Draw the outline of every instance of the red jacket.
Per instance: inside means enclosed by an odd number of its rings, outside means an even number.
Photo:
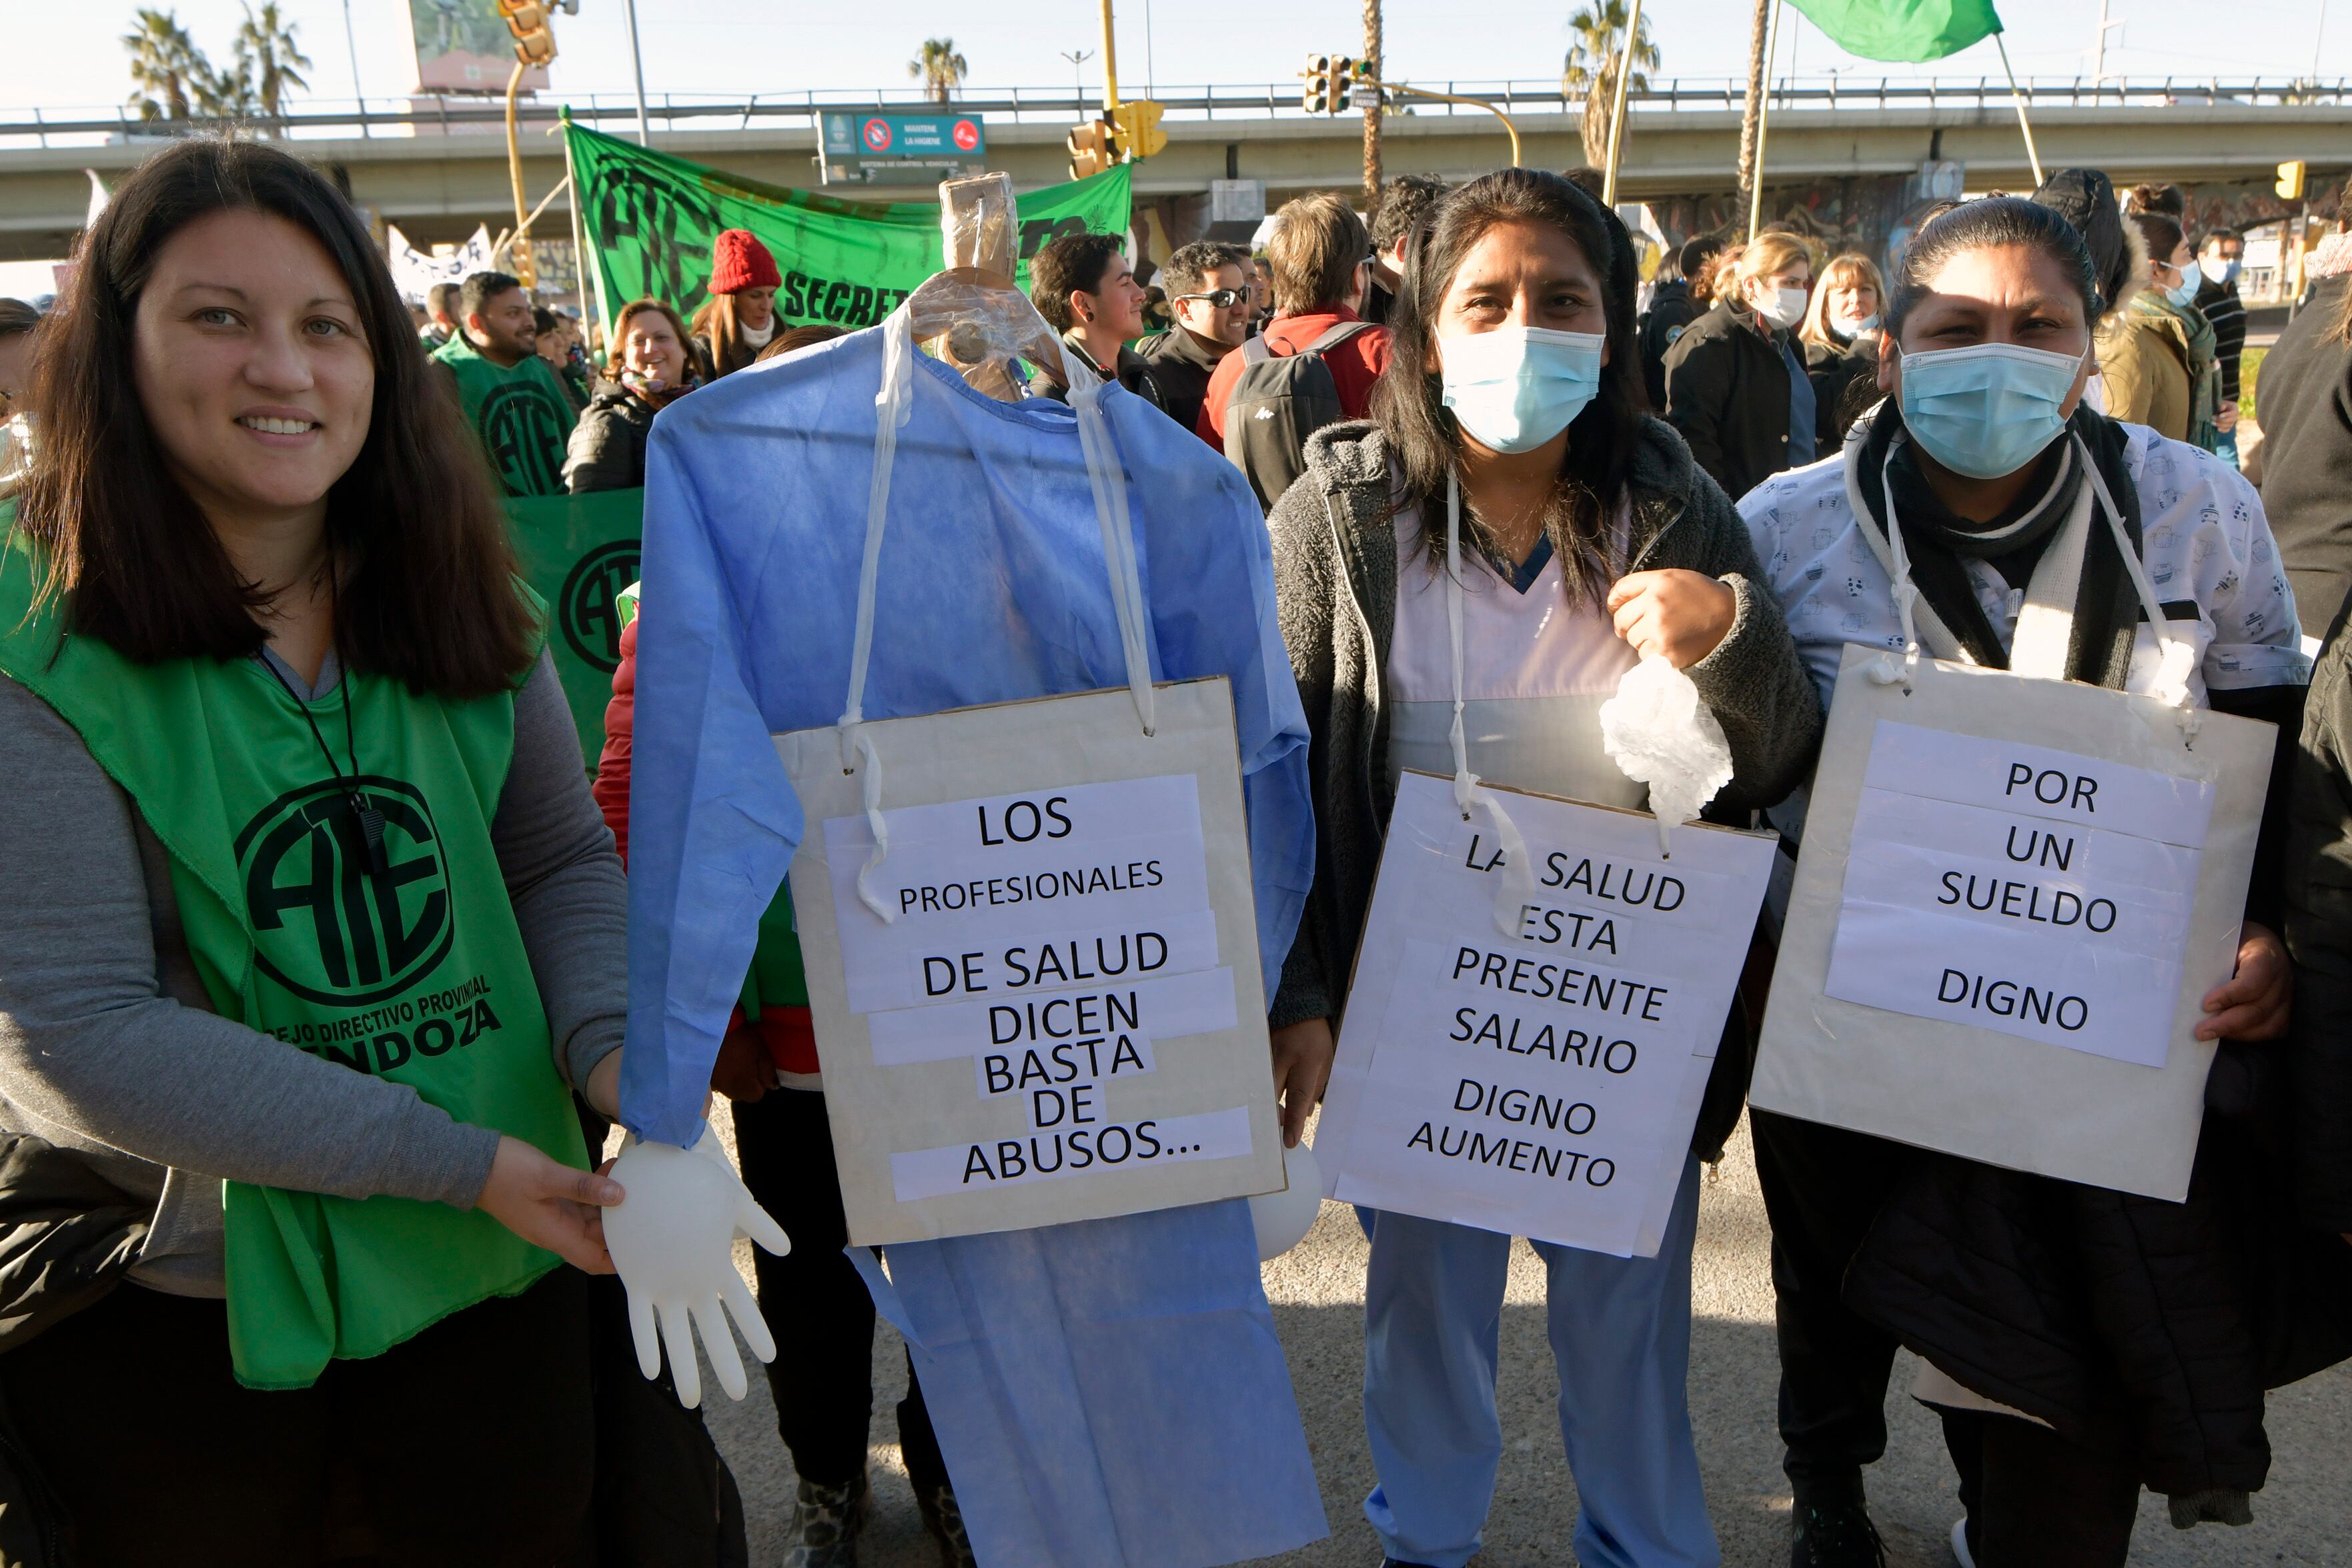
[[[1324,358],[1333,376],[1341,405],[1349,420],[1367,417],[1373,385],[1388,366],[1391,336],[1386,327],[1374,326],[1350,339]],[[1226,405],[1245,366],[1243,355],[1237,351],[1226,354],[1219,362],[1204,395],[1196,434],[1222,453],[1223,449],[1223,423]],[[1342,306],[1330,311],[1279,319],[1269,324],[1263,334],[1269,348],[1278,353],[1296,352],[1309,346],[1335,325],[1361,319]]]
[[[634,620],[624,629],[619,641],[619,657],[604,721],[604,741],[592,792],[610,828],[625,866],[627,857],[637,622]],[[779,1071],[811,1075],[820,1071],[808,1008],[766,1008],[757,1023],[747,1019],[739,1005],[730,1017],[728,1030],[749,1027],[760,1035]]]

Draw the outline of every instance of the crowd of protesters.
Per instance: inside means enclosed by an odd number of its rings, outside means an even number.
[[[593,783],[502,532],[499,499],[637,489],[661,411],[715,381],[842,336],[779,316],[777,258],[746,230],[720,234],[692,318],[656,298],[622,304],[597,343],[509,273],[479,271],[404,309],[358,214],[320,174],[267,144],[192,139],[151,157],[91,226],[69,296],[47,315],[0,300],[0,787],[17,831],[0,870],[0,1521],[48,1520],[52,1563],[598,1561],[740,1562],[742,1505],[697,1415],[635,1374],[597,1212],[621,1195],[593,1166],[620,1078],[635,625],[625,630]],[[1793,1568],[1884,1568],[1866,1491],[1898,1344],[1923,1356],[1961,1503],[1949,1550],[1963,1568],[2122,1565],[2145,1487],[2180,1525],[2244,1522],[2269,1469],[2264,1391],[2352,1354],[2352,647],[2336,635],[2352,566],[2352,195],[2310,298],[2261,373],[2261,444],[2242,444],[2242,235],[2190,228],[2179,192],[2066,169],[2033,195],[1939,204],[1885,268],[1780,226],[1653,255],[1573,177],[1510,168],[1464,183],[1398,179],[1368,221],[1337,194],[1284,205],[1262,251],[1208,238],[1176,248],[1145,286],[1118,237],[1064,235],[1031,259],[1030,297],[1067,360],[1031,368],[1030,396],[1067,398],[1075,367],[1138,395],[1243,470],[1265,509],[1281,626],[1313,738],[1314,890],[1268,1018],[1277,1060],[1328,1065],[1402,770],[1453,772],[1467,700],[1481,775],[1633,810],[1645,798],[1604,754],[1592,709],[1643,655],[1686,669],[1730,747],[1724,820],[1769,821],[1795,853],[1831,682],[1846,643],[1899,646],[1912,611],[1867,541],[1901,529],[1919,595],[1974,664],[2007,668],[2022,593],[2087,485],[2110,501],[2176,619],[2200,624],[2195,702],[2277,723],[2284,741],[2232,977],[2206,996],[2200,1036],[2222,1042],[2189,1200],[2173,1205],[2030,1176],[1763,1112],[1751,1124],[1771,1238]],[[794,920],[777,895],[710,1084],[731,1100],[743,1178],[795,1243],[756,1262],[780,1429],[798,1478],[793,1547],[804,1568],[853,1568],[867,1511],[874,1301],[851,1265]],[[1654,1258],[1539,1246],[1582,1563],[1650,1568],[1718,1564],[1685,1396],[1700,1163],[1719,1157],[1744,1108],[1756,1020],[1734,1007]],[[436,842],[466,957],[534,1075],[457,1072],[430,1094],[293,1048],[326,979],[255,978],[225,885],[248,876],[290,908],[310,884],[254,859],[329,837],[386,858],[388,832]],[[1510,1237],[1366,1210],[1368,1516],[1390,1568],[1461,1568],[1477,1552],[1500,1457],[1496,1333]],[[2083,590],[2068,678],[2146,691],[2137,604]],[[950,1568],[973,1557],[916,1378],[898,1426],[924,1521]],[[432,825],[383,792],[394,762],[434,790]],[[320,1234],[354,1263],[340,1281],[302,1267]],[[279,795],[278,775],[325,762],[333,788]],[[1466,566],[1453,601],[1438,564],[1458,541]]]

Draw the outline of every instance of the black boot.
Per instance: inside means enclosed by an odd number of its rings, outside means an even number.
[[[1790,1568],[1887,1568],[1886,1550],[1860,1497],[1848,1500],[1799,1501],[1793,1506]]]
[[[856,1542],[871,1510],[871,1493],[867,1477],[862,1472],[850,1481],[836,1485],[824,1485],[803,1479],[799,1482],[792,1528],[792,1544],[785,1560],[791,1568],[857,1568]]]
[[[975,1568],[976,1561],[951,1486],[942,1485],[918,1494],[919,1510],[925,1526],[939,1547],[942,1568]]]

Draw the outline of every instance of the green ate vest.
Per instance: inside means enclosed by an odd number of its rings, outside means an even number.
[[[577,416],[553,370],[535,354],[526,354],[514,367],[502,367],[482,355],[461,332],[430,356],[455,376],[464,414],[509,496],[555,496],[564,494],[562,473],[570,434]]]
[[[0,670],[41,697],[72,727],[163,845],[190,953],[215,1010],[331,1063],[405,1084],[456,1119],[515,1135],[577,1169],[589,1163],[569,1094],[551,1061],[550,1031],[490,838],[490,826],[513,751],[513,695],[466,701],[416,695],[394,679],[346,670],[362,799],[383,817],[383,855],[373,857],[350,796],[341,690],[306,706],[337,758],[332,772],[298,699],[259,659],[187,659],[141,666],[93,637],[59,638],[56,607],[27,622],[36,567],[8,507],[0,510]],[[385,1196],[357,1199],[230,1183],[224,1183],[228,1325],[236,1377],[251,1388],[308,1387],[331,1359],[373,1357],[470,1304],[524,1290],[560,1261],[480,1211]]]

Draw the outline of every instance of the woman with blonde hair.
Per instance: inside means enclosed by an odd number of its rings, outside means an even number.
[[[1832,258],[1822,268],[1799,336],[1803,346],[1817,410],[1817,453],[1835,451],[1850,423],[1875,400],[1874,373],[1879,350],[1879,322],[1885,301],[1884,279],[1877,267],[1862,254],[1845,253]]]
[[[1731,497],[1740,497],[1774,473],[1812,462],[1818,437],[1816,399],[1794,330],[1804,319],[1812,277],[1812,260],[1801,237],[1769,230],[1749,239],[1727,271],[1719,274],[1714,308],[1686,329],[1666,358],[1667,419],[1679,430],[1698,463]]]

